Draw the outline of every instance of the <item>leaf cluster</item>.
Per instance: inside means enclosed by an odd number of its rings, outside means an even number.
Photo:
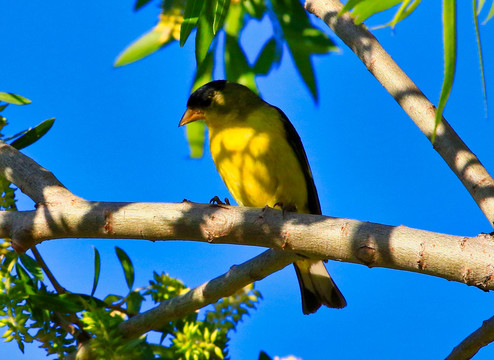
[[[0,140],[10,144],[10,145],[19,150],[24,148],[32,144],[38,140],[48,132],[54,123],[54,118],[48,119],[35,126],[20,132],[13,135],[7,136],[3,134],[4,129],[8,124],[7,118],[4,116],[4,112],[9,105],[28,105],[32,101],[20,95],[4,92],[0,92]],[[16,189],[13,184],[6,180],[4,177],[0,176],[0,210],[16,210],[15,199],[15,191]]]
[[[88,342],[89,346],[80,356],[89,358],[116,359],[223,359],[228,357],[228,343],[230,335],[244,316],[248,314],[248,309],[254,309],[260,298],[260,294],[251,286],[230,297],[223,299],[203,314],[194,313],[182,319],[171,321],[158,331],[161,337],[159,343],[154,343],[145,336],[132,340],[124,339],[118,327],[121,322],[139,313],[146,300],[154,304],[168,300],[189,290],[181,281],[163,273],[159,274],[155,272],[147,287],[133,289],[134,271],[131,260],[123,250],[117,247],[116,252],[122,267],[129,291],[126,295],[108,294],[102,301],[93,295],[77,294],[66,291],[60,292],[53,291],[45,284],[42,269],[35,259],[25,254],[19,255],[9,248],[9,243],[5,240],[0,247],[0,275],[2,279],[0,301],[0,326],[6,328],[2,336],[5,341],[16,341],[22,352],[26,344],[36,342],[45,349],[48,355],[54,354],[63,357],[76,350],[80,344]],[[100,256],[95,248],[95,270],[93,293],[96,288],[99,277]]]
[[[334,42],[323,32],[312,23],[299,0],[205,0],[166,0],[161,3],[161,14],[158,22],[153,28],[131,44],[118,56],[114,66],[126,65],[145,57],[177,40],[182,47],[195,29],[195,53],[197,69],[193,83],[192,90],[212,80],[216,68],[224,70],[222,78],[243,84],[257,92],[256,77],[266,75],[280,64],[284,50],[291,56],[298,71],[315,101],[319,98],[312,60],[313,55],[325,54],[337,50]],[[266,38],[260,37],[264,42],[254,61],[250,61],[241,40],[243,31],[250,22],[265,20],[271,27],[271,34]],[[192,157],[202,157],[204,141],[204,124],[199,122],[187,125],[187,133]],[[140,9],[152,1],[136,1],[135,10]]]

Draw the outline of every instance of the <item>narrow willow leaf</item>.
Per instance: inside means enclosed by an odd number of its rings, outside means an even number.
[[[439,124],[442,118],[443,111],[449,97],[452,87],[455,75],[456,61],[456,48],[457,44],[456,33],[456,0],[443,0],[443,30],[444,52],[444,61],[445,63],[444,78],[439,101],[436,111],[435,118],[435,125],[431,140],[433,142],[435,141],[436,131]]]
[[[36,294],[29,297],[30,302],[38,306],[45,308],[49,310],[54,311],[61,313],[75,313],[79,311],[83,310],[84,307],[78,302],[61,295],[60,296],[55,294],[45,295]]]
[[[32,144],[38,140],[48,132],[52,126],[55,120],[56,119],[52,118],[44,121],[35,127],[30,129],[22,136],[11,143],[10,145],[19,150],[24,148]]]
[[[487,103],[488,105],[487,98],[486,85],[484,68],[484,64],[482,46],[478,22],[477,0],[473,0],[473,10],[474,24],[476,37],[478,48],[480,67],[482,86],[484,101],[485,116],[487,117],[488,110]]]
[[[215,34],[222,28],[228,13],[229,8],[231,1],[232,0],[214,0],[213,3],[213,34]]]
[[[389,9],[394,6],[402,2],[404,0],[389,0],[371,1],[367,1],[360,2],[360,3],[354,7],[352,14],[355,20],[355,24],[360,24],[364,21],[371,16]]]
[[[333,41],[324,33],[318,29],[312,27],[306,28],[302,31],[302,42],[306,49],[306,51],[310,51],[311,54],[323,54],[327,53],[331,51],[336,51],[337,47]],[[299,43],[298,41],[293,43],[295,44]]]
[[[205,124],[201,121],[186,124],[186,136],[189,146],[191,158],[201,158],[203,155],[205,139]],[[202,63],[200,65],[197,70],[192,88],[192,92],[201,86],[213,80],[212,76],[214,65],[214,59],[215,49],[214,45]]]
[[[118,67],[130,64],[139,60],[155,52],[160,49],[166,44],[172,40],[171,33],[172,30],[170,30],[168,36],[163,36],[163,33],[155,28],[154,29],[146,33],[132,43],[126,48],[123,51],[117,58],[114,63],[114,67]]]
[[[351,10],[357,5],[362,2],[368,0],[348,0],[341,10],[339,11],[337,15],[340,16],[344,13]]]
[[[403,20],[409,16],[416,8],[419,4],[420,4],[421,0],[414,0],[412,4],[408,5],[411,1],[404,1],[392,20],[389,25],[393,28],[395,27],[397,23]]]
[[[150,2],[152,1],[150,0],[137,0],[135,3],[134,7],[134,11],[135,11],[139,10]]]
[[[252,90],[257,92],[257,87],[255,81],[255,74],[249,64],[245,54],[238,41],[240,39],[227,34],[225,44],[225,70],[227,79],[231,81],[240,83],[248,87]]]
[[[10,93],[0,92],[0,101],[3,101],[12,104],[19,105],[23,105],[30,104],[31,102],[32,101],[22,96]]]
[[[292,56],[294,60],[296,67],[304,82],[308,88],[316,103],[318,103],[318,94],[314,71],[312,62],[309,56],[302,54],[297,53],[292,51]]]
[[[203,0],[187,0],[184,12],[184,18],[181,26],[180,37],[180,46],[184,45],[191,32],[196,26],[198,20],[204,7]]]
[[[201,86],[213,80],[214,56],[216,48],[213,46],[206,56],[205,58],[197,69],[192,88],[192,92]]]
[[[196,121],[198,122],[193,122],[186,125],[186,137],[188,141],[190,152],[190,158],[200,158],[203,156],[205,137],[205,124],[201,121]]]
[[[264,45],[257,58],[253,67],[255,74],[265,75],[269,73],[274,64],[278,63],[281,57],[281,55],[278,49],[275,37],[271,37]]]
[[[483,24],[487,23],[494,15],[494,1],[492,4],[489,12],[486,19],[484,20]]]
[[[212,24],[207,18],[206,14],[202,14],[199,19],[197,24],[196,45],[195,49],[196,61],[197,66],[199,66],[205,58],[208,52],[214,37]]]
[[[93,246],[94,254],[94,271],[93,286],[91,292],[91,296],[94,296],[99,280],[100,274],[101,264],[101,260],[99,252],[96,247]]]
[[[479,0],[478,3],[478,9],[475,14],[478,15],[479,15],[482,10],[483,7],[485,3],[485,0]],[[477,7],[476,3],[475,6],[476,7]]]
[[[4,105],[0,105],[0,112],[1,112],[10,104],[2,104]]]
[[[316,103],[318,99],[317,89],[311,57],[312,51],[310,47],[307,47],[307,43],[311,43],[309,39],[304,39],[304,32],[310,32],[314,30],[321,31],[314,28],[310,21],[306,12],[301,4],[298,0],[271,0],[274,9],[278,20],[280,24],[285,38],[296,67],[304,82],[307,86]],[[284,16],[288,8],[290,12],[290,16]]]
[[[21,137],[19,136],[23,135],[29,131],[30,130],[24,130],[18,133],[8,137],[2,140],[5,142],[7,142],[16,138]]]
[[[39,280],[43,280],[43,275],[42,270],[38,263],[32,258],[29,256],[25,254],[20,254],[19,258],[22,264],[33,277]]]
[[[260,351],[259,355],[258,360],[272,360],[272,358],[265,352],[264,351]]]
[[[115,250],[118,258],[122,266],[124,273],[127,285],[130,291],[131,288],[132,289],[134,281],[134,268],[132,263],[128,255],[120,248],[115,246]]]
[[[131,314],[138,314],[140,310],[142,303],[145,299],[140,293],[136,291],[131,291],[126,298],[126,302],[127,306],[126,305],[127,311]]]
[[[264,15],[266,8],[265,1],[263,0],[243,0],[242,4],[244,8],[249,14],[252,17],[257,19],[261,19]]]

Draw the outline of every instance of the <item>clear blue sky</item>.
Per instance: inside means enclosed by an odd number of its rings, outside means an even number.
[[[213,196],[230,197],[207,152],[202,160],[190,160],[183,130],[177,127],[187,100],[195,67],[192,42],[181,49],[175,44],[142,61],[116,70],[111,64],[122,49],[154,24],[159,11],[153,4],[137,14],[132,12],[133,1],[91,1],[85,3],[60,1],[5,1],[1,8],[0,25],[3,30],[0,91],[14,92],[34,100],[28,107],[9,107],[5,114],[10,120],[9,135],[53,116],[58,120],[47,136],[24,152],[49,170],[74,193],[89,200],[175,202],[185,199],[207,203]],[[258,81],[263,97],[269,102],[283,109],[299,132],[307,150],[324,214],[465,236],[493,231],[487,220],[430,143],[349,49],[342,45],[341,53],[314,58],[321,104],[315,106],[286,55],[280,68]],[[259,307],[233,334],[230,349],[232,359],[256,359],[261,349],[272,356],[293,354],[304,359],[433,359],[444,358],[456,345],[492,315],[494,295],[465,285],[413,273],[334,262],[327,265],[349,302],[345,310],[322,309],[312,316],[302,316],[297,281],[291,266],[256,284],[264,297]],[[91,292],[94,245],[104,258],[98,296],[125,292],[126,285],[113,249],[116,244],[128,252],[136,268],[136,286],[145,286],[154,270],[167,272],[193,287],[227,271],[229,267],[262,252],[256,248],[185,242],[155,242],[120,240],[49,240],[38,247],[62,285],[75,292]],[[470,2],[459,1],[459,24],[458,75],[444,115],[485,166],[494,173],[493,120],[485,118]],[[431,100],[437,104],[443,73],[440,1],[423,2],[416,12],[393,31],[388,28],[374,31],[381,43]],[[488,91],[494,94],[494,22],[482,26]],[[262,24],[255,24],[243,36],[250,55],[253,59],[268,34]],[[22,357],[15,344],[0,344],[3,359],[45,359],[44,352],[30,345]],[[476,359],[493,359],[493,344],[479,353]],[[32,203],[22,199],[20,209],[32,209]],[[369,24],[383,23],[377,18]]]

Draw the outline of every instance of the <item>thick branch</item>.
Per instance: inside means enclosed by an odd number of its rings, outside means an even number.
[[[339,0],[306,0],[305,9],[320,18],[351,48],[367,68],[394,98],[420,129],[430,140],[433,132],[435,121],[435,107],[396,63],[364,25],[356,26],[349,14],[345,13],[340,17],[336,16],[343,6]],[[435,150],[439,153],[467,189],[491,224],[494,224],[494,181],[478,159],[463,142],[447,122],[443,119],[437,130],[437,134],[434,145]]]
[[[208,242],[250,245],[282,249],[315,258],[328,259],[364,264],[371,267],[384,267],[418,272],[468,284],[487,290],[494,290],[494,243],[490,235],[480,235],[474,238],[453,236],[408,228],[404,226],[397,227],[359,221],[306,214],[286,213],[269,208],[261,209],[200,204],[185,202],[176,204],[154,203],[122,203],[77,201],[62,205],[40,206],[36,211],[20,212],[0,212],[0,237],[11,237],[16,249],[26,249],[45,240],[59,238],[105,238],[161,240],[181,239]]]

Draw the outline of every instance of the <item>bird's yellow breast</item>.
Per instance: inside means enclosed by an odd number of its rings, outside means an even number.
[[[217,169],[235,200],[241,205],[255,207],[274,206],[279,202],[285,207],[295,207],[300,212],[308,212],[306,180],[296,155],[287,140],[283,124],[276,109],[264,107],[245,115],[241,121],[226,121],[219,124],[208,122],[211,153]]]

